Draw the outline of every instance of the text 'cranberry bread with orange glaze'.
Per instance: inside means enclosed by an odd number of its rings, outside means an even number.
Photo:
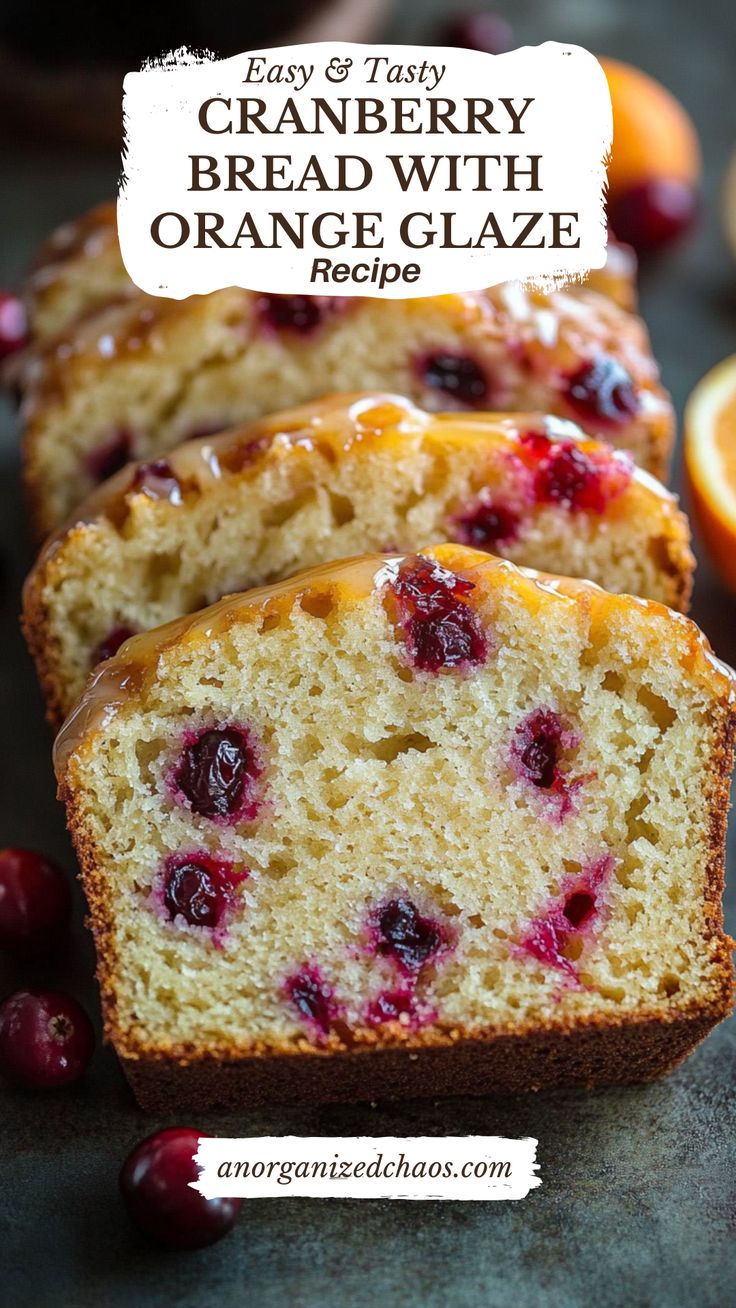
[[[177,302],[139,294],[77,320],[65,335],[52,341],[26,370],[23,405],[25,478],[36,525],[44,535],[57,527],[91,489],[131,459],[156,459],[185,439],[330,393],[380,388],[395,390],[431,409],[455,408],[550,412],[582,423],[588,432],[632,453],[637,463],[661,478],[666,470],[673,428],[671,403],[661,387],[643,323],[594,291],[531,292],[509,283],[488,291],[411,300],[339,299],[259,295],[234,288]]]
[[[591,584],[535,574],[461,546],[443,546],[411,556],[369,556],[316,569],[134,638],[96,676],[56,743],[56,767],[93,920],[106,1031],[143,1106],[161,1110],[293,1100],[310,1101],[514,1090],[649,1079],[670,1070],[732,1007],[731,956],[721,914],[724,840],[734,721],[732,673],[717,663],[693,622],[651,602],[608,595]]]
[[[98,205],[75,220],[63,224],[52,234],[39,251],[25,289],[25,299],[32,345],[37,345],[64,331],[75,318],[92,310],[109,300],[125,298],[136,291],[123,264],[117,233],[116,202],[109,202]],[[606,295],[628,311],[636,308],[636,258],[629,247],[609,241],[606,266],[592,271],[584,283],[590,288]]]
[[[330,398],[207,439],[185,443],[160,461],[129,466],[94,494],[44,550],[25,586],[23,622],[55,726],[78,699],[90,670],[131,635],[187,613],[230,593],[284,578],[298,569],[372,550],[412,551],[432,541],[453,540],[491,550],[521,564],[592,579],[610,590],[627,591],[686,609],[694,564],[687,521],[672,496],[621,452],[585,438],[575,425],[541,415],[427,414],[400,397],[374,393]]]

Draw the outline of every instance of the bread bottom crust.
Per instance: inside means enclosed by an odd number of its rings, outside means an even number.
[[[604,1025],[583,1024],[565,1033],[556,1030],[497,1035],[490,1039],[461,1039],[449,1045],[351,1050],[346,1052],[277,1054],[224,1060],[205,1057],[187,1062],[168,1057],[121,1058],[124,1071],[139,1104],[147,1112],[166,1114],[221,1109],[240,1110],[272,1104],[299,1104],[494,1094],[503,1095],[564,1088],[584,1088],[652,1081],[674,1069],[730,1010],[730,995],[724,1009],[681,1016],[669,1021],[654,1017]]]

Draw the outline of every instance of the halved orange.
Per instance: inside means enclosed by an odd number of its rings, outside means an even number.
[[[732,355],[712,369],[698,384],[689,398],[685,412],[685,463],[692,509],[705,544],[725,584],[736,594],[736,355]]]

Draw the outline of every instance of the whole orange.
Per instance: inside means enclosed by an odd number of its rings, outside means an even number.
[[[700,175],[701,157],[697,134],[690,118],[678,100],[661,84],[640,69],[613,59],[600,58],[609,84],[613,110],[614,132],[611,164],[609,168],[609,185],[611,192],[623,190],[658,176],[695,185]]]

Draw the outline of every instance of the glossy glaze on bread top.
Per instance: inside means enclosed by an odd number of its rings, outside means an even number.
[[[44,549],[24,589],[23,624],[55,726],[72,706],[92,668],[129,636],[212,602],[221,595],[285,577],[298,569],[372,549],[410,550],[447,538],[491,550],[521,564],[591,578],[611,590],[640,594],[679,609],[687,608],[693,568],[687,521],[670,494],[620,452],[586,438],[576,425],[539,414],[428,414],[401,397],[374,393],[332,397],[220,435],[179,445],[165,460],[129,466],[93,495]]]
[[[32,358],[23,378],[24,465],[31,501],[42,532],[54,530],[84,495],[128,460],[157,458],[185,439],[331,392],[371,388],[397,390],[430,409],[541,410],[580,422],[590,434],[632,453],[637,463],[661,477],[667,468],[674,418],[640,321],[594,291],[568,289],[544,295],[509,284],[487,291],[417,300],[391,301],[271,296],[230,289],[179,302],[137,295],[84,316]]]
[[[188,1065],[233,1063],[244,1100],[266,1057],[276,1097],[288,1097],[291,1058],[319,1060],[319,1095],[335,1097],[329,1057],[363,1058],[365,1095],[382,1084],[380,1050],[434,1051],[513,1038],[536,1050],[516,1088],[551,1083],[649,1077],[671,1065],[730,1009],[733,978],[720,904],[733,708],[733,675],[715,661],[694,623],[656,604],[606,594],[588,583],[536,575],[462,547],[444,546],[410,557],[375,556],[333,564],[220,604],[130,641],[96,676],[56,744],[56,766],[92,912],[107,1032],[134,1078],[155,1067],[177,1075],[186,1095]],[[636,1054],[630,1066],[610,1061],[615,1032],[628,1032]],[[495,1082],[483,1058],[483,1089]],[[660,1030],[655,1050],[644,1033]]]
[[[54,744],[54,765],[60,785],[70,758],[94,732],[157,675],[159,658],[181,643],[208,644],[235,622],[250,622],[258,626],[274,617],[288,614],[303,595],[322,595],[336,591],[341,601],[353,604],[379,591],[403,556],[388,554],[342,559],[303,571],[277,583],[228,596],[206,608],[130,638],[115,657],[107,662],[91,679],[82,698],[65,723]],[[656,602],[626,595],[612,595],[595,584],[524,568],[461,545],[443,544],[420,552],[452,570],[470,574],[475,567],[492,582],[496,574],[500,588],[509,587],[535,617],[553,598],[570,611],[581,610],[592,647],[613,620],[634,613],[658,619],[646,633],[648,652],[654,658],[663,630],[668,632],[674,646],[670,654],[683,675],[701,685],[716,702],[731,708],[736,700],[736,672],[714,654],[710,642],[694,621]]]

